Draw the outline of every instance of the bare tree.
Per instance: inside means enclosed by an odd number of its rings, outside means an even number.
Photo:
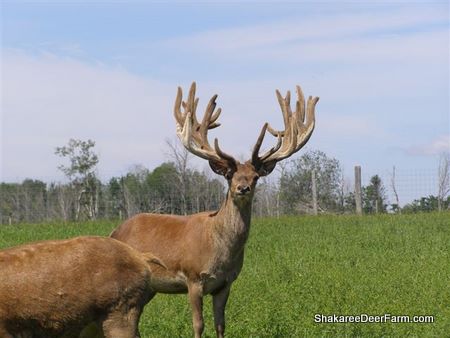
[[[361,166],[355,166],[354,170],[355,172],[355,198],[356,214],[361,215],[362,215],[362,196],[361,177]]]
[[[67,177],[71,182],[72,186],[76,188],[75,220],[78,220],[83,207],[89,219],[95,219],[97,215],[98,180],[96,179],[95,170],[99,160],[97,154],[91,149],[95,146],[95,142],[91,140],[83,141],[82,140],[70,139],[67,145],[62,147],[55,148],[55,154],[61,157],[69,159],[70,163],[68,166],[63,165],[57,166]]]
[[[346,177],[342,170],[339,180],[338,196],[339,210],[341,212],[354,212],[355,208],[354,188],[353,183],[350,178]]]
[[[286,169],[287,163],[285,162],[279,162],[276,169],[279,174],[278,183],[278,187],[276,197],[276,215],[278,219],[280,217],[281,205],[280,207],[281,193],[281,182],[283,178],[286,173]]]
[[[443,202],[445,198],[450,192],[450,152],[442,152],[439,159],[438,176],[438,210],[441,211],[442,209]]]
[[[190,154],[188,150],[180,144],[178,140],[173,141],[169,139],[166,139],[166,143],[169,149],[168,156],[173,162],[175,166],[179,183],[179,190],[182,203],[182,214],[187,214],[187,206],[188,184],[188,163],[190,158]]]
[[[71,186],[63,185],[60,184],[55,187],[57,196],[58,203],[61,215],[64,221],[68,221],[70,218],[70,212],[73,206],[74,202],[74,197],[73,190]]]
[[[258,217],[262,217],[273,216],[277,215],[277,199],[279,192],[278,186],[274,181],[267,177],[262,177],[256,190],[254,199],[254,203],[253,214]]]
[[[135,198],[134,198],[132,193],[131,193],[129,188],[125,182],[126,181],[122,180],[121,183],[123,195],[124,207],[127,217],[130,217],[140,212],[136,204]]]
[[[400,213],[401,213],[399,198],[396,187],[396,169],[394,165],[393,168],[393,169],[390,182],[391,184],[391,188],[394,194],[396,201],[396,207],[394,207],[394,211]]]
[[[316,171],[314,168],[311,172],[311,179],[312,195],[313,213],[315,215],[319,214],[318,213],[317,193],[317,188]]]

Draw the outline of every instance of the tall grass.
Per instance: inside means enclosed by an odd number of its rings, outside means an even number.
[[[233,337],[449,337],[450,327],[450,213],[435,214],[356,216],[285,217],[278,219],[258,219],[253,221],[243,271],[233,286],[226,313],[227,321],[227,336]],[[147,305],[140,324],[142,337],[192,337],[190,310],[185,296],[157,295],[153,301]],[[0,226],[0,248],[31,241],[53,238],[65,238],[85,234],[107,235],[117,225],[110,222],[90,222],[83,223]],[[357,323],[335,324],[314,322],[314,314],[357,315],[361,314],[382,315],[386,313],[393,315],[435,315],[435,322],[430,324],[406,323]],[[211,297],[205,299],[205,337],[215,337],[211,310]]]

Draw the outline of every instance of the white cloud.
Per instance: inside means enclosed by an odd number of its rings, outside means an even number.
[[[259,57],[282,61],[285,60],[300,64],[308,62],[338,62],[344,65],[352,63],[355,64],[370,64],[376,61],[377,63],[396,62],[404,62],[408,63],[417,62],[425,63],[429,62],[430,57],[435,58],[436,54],[443,56],[448,49],[446,45],[441,42],[448,40],[448,32],[443,30],[430,32],[420,33],[406,36],[394,35],[379,37],[361,37],[350,39],[340,39],[333,41],[317,41],[293,44],[276,48],[271,48],[263,52],[257,51]]]
[[[69,138],[92,139],[96,141],[96,147],[101,156],[100,171],[108,177],[120,170],[124,170],[133,163],[144,163],[154,165],[160,162],[164,137],[174,129],[171,117],[171,105],[174,87],[141,78],[120,69],[97,65],[89,65],[70,58],[62,58],[51,55],[30,56],[20,52],[10,50],[3,53],[2,64],[3,71],[2,108],[2,180],[12,180],[28,176],[52,179],[57,176],[56,167],[62,161],[53,154],[55,147],[66,144]]]
[[[285,60],[297,63],[316,61],[351,61],[358,60],[362,57],[372,59],[399,55],[413,57],[418,56],[410,53],[410,44],[414,43],[414,51],[419,52],[420,57],[429,51],[428,45],[436,42],[427,40],[439,38],[441,42],[442,34],[448,36],[448,31],[444,28],[438,33],[431,32],[418,37],[419,41],[415,41],[415,30],[425,25],[448,23],[448,14],[438,7],[425,9],[422,5],[394,11],[389,10],[358,12],[342,15],[329,15],[314,16],[309,18],[254,25],[252,26],[212,30],[169,40],[163,43],[167,46],[194,53],[209,54],[219,57],[260,60],[268,59],[275,60]],[[409,38],[404,41],[405,36]]]
[[[322,16],[296,20],[290,19],[273,23],[206,31],[192,35],[169,40],[162,44],[164,48],[175,49],[186,59],[193,58],[201,62],[211,62],[210,68],[219,69],[226,66],[225,78],[240,77],[246,79],[259,78],[255,82],[260,86],[272,82],[275,87],[281,84],[294,84],[300,81],[302,85],[328,100],[344,102],[353,99],[392,99],[398,101],[408,99],[413,95],[417,98],[433,96],[437,88],[448,89],[449,64],[448,59],[449,46],[448,13],[440,7],[409,6],[399,10],[393,10],[354,12],[350,14],[326,14]]]
[[[126,172],[134,164],[141,163],[151,169],[167,159],[165,139],[175,139],[175,125],[172,114],[177,83],[166,83],[154,81],[130,73],[125,70],[100,64],[87,64],[72,58],[62,57],[47,53],[32,56],[18,50],[6,50],[2,58],[3,76],[2,103],[1,170],[0,181],[16,181],[28,177],[50,181],[63,178],[56,168],[63,161],[54,155],[54,148],[66,144],[70,138],[93,139],[100,156],[99,171],[103,179]],[[224,126],[211,131],[210,140],[217,136],[224,150],[238,157],[242,155],[247,158],[261,128],[266,119],[278,128],[282,119],[273,91],[275,87],[272,83],[222,83],[203,81],[198,85],[197,94],[200,99],[199,114],[203,114],[207,102],[214,93],[220,93],[218,104],[225,109],[220,119]],[[200,168],[205,162],[192,160]],[[188,84],[182,84],[186,96]]]
[[[427,156],[432,155],[438,155],[444,152],[450,152],[450,135],[442,135],[438,137],[425,144],[416,145],[412,146],[407,149],[407,153],[411,155]]]
[[[221,117],[222,127],[211,132],[211,138],[218,136],[223,150],[247,158],[263,123],[267,121],[277,128],[282,127],[281,114],[273,92],[275,88],[292,89],[299,81],[307,95],[321,96],[317,109],[317,128],[308,146],[332,152],[338,150],[340,156],[350,158],[348,162],[369,160],[380,166],[385,158],[383,151],[398,140],[404,150],[420,132],[422,139],[431,139],[435,127],[442,133],[443,115],[448,109],[448,30],[434,23],[448,22],[447,13],[421,6],[403,10],[313,17],[300,21],[289,20],[276,23],[209,31],[164,42],[149,42],[152,48],[161,47],[161,55],[169,55],[176,47],[178,59],[164,63],[155,59],[155,67],[169,67],[172,73],[184,79],[193,76],[199,80],[200,115],[212,94],[219,93],[218,104],[225,110]],[[132,74],[125,69],[98,63],[88,63],[47,53],[32,56],[19,51],[8,50],[3,54],[2,103],[2,181],[29,176],[53,180],[59,160],[53,153],[55,147],[65,144],[69,138],[95,139],[100,155],[100,173],[104,179],[122,173],[137,162],[153,168],[164,160],[164,140],[175,136],[172,112],[176,84],[152,80]],[[427,145],[412,147],[407,151],[411,154],[431,154],[448,145],[448,137],[438,139]],[[58,53],[62,51],[76,56],[85,53],[77,43],[43,47]],[[215,63],[214,69],[209,69],[206,61]],[[123,51],[125,57],[133,56],[133,52]],[[270,146],[273,139],[267,138],[265,146]],[[424,110],[428,112],[427,119],[422,118]]]

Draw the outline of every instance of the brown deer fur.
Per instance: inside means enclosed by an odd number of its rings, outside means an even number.
[[[168,269],[155,271],[152,285],[156,292],[169,293],[188,293],[191,306],[195,338],[201,337],[204,327],[202,313],[202,300],[204,295],[213,294],[213,312],[217,337],[223,337],[225,328],[224,311],[232,283],[237,277],[243,265],[244,247],[249,234],[252,202],[257,179],[271,173],[277,162],[297,152],[308,140],[314,128],[314,107],[319,98],[309,98],[306,111],[302,90],[297,86],[298,99],[295,112],[290,111],[290,92],[284,98],[277,92],[286,127],[285,131],[276,131],[265,123],[254,148],[251,160],[241,163],[220,150],[216,139],[212,148],[207,139],[207,131],[220,125],[216,121],[220,113],[220,108],[215,111],[217,94],[209,102],[202,122],[197,121],[196,112],[198,101],[195,97],[195,83],[192,84],[187,102],[182,102],[182,93],[179,87],[174,109],[178,136],[186,148],[194,154],[208,160],[213,171],[227,179],[228,185],[227,197],[218,212],[205,212],[187,216],[152,214],[138,214],[125,222],[112,232],[111,237],[125,242],[140,251],[150,251],[163,260]],[[259,152],[266,130],[278,138],[278,144],[260,156]]]
[[[78,337],[85,326],[94,320],[101,329],[105,337],[116,338],[139,338],[138,321],[143,307],[155,293],[151,288],[151,270],[164,270],[160,261],[150,254],[142,254],[125,244],[110,238],[94,237],[80,237],[68,240],[46,241],[24,245],[0,251],[0,338],[25,337]]]

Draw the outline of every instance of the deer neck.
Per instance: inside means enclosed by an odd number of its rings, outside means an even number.
[[[244,246],[248,236],[250,227],[252,203],[252,199],[238,201],[234,201],[229,190],[227,196],[221,207],[214,218],[214,222],[216,234],[220,239],[221,242],[225,242],[229,246]]]

